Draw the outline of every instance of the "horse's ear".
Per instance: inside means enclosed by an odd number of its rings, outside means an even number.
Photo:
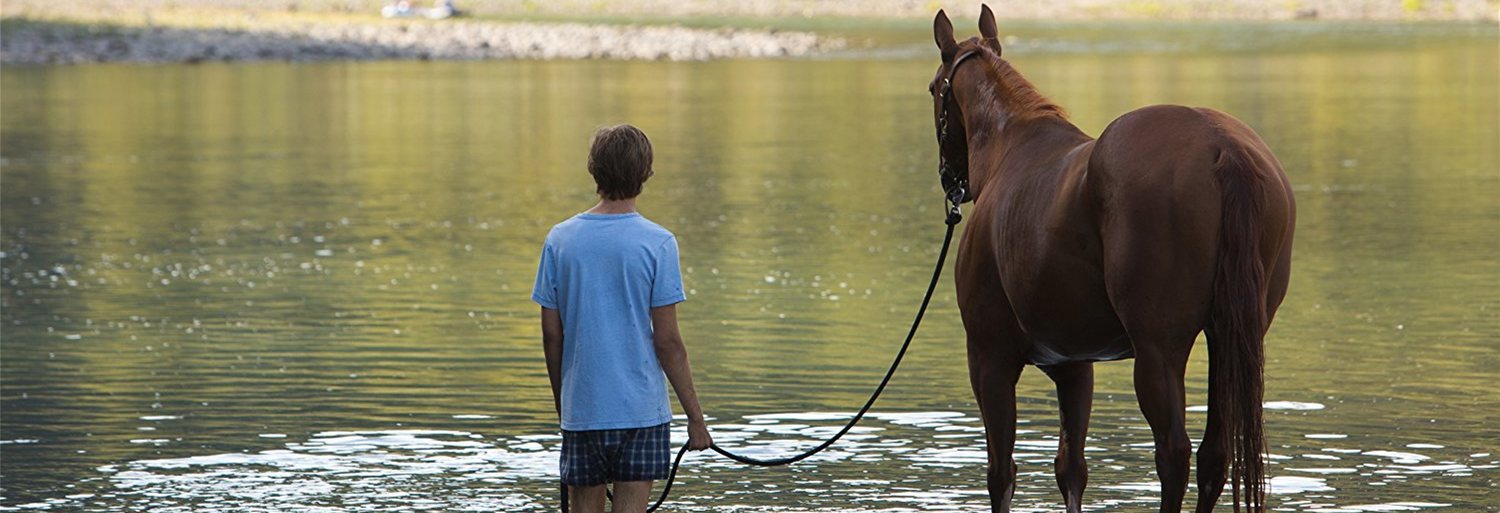
[[[979,29],[982,36],[983,43],[991,47],[997,54],[1001,54],[1001,46],[998,37],[998,32],[994,15],[992,11],[987,4],[982,4],[982,10],[979,22]]]
[[[942,60],[946,62],[952,59],[957,51],[957,43],[953,35],[954,31],[952,23],[943,10],[939,10],[934,20],[934,33],[935,41],[941,53]]]

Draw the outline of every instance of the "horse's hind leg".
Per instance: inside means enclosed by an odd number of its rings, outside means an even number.
[[[1082,509],[1082,495],[1088,479],[1084,450],[1092,403],[1093,381],[1092,362],[1079,362],[1041,368],[1056,384],[1061,416],[1061,425],[1059,445],[1055,466],[1058,485],[1063,495],[1067,513],[1080,513]]]
[[[1195,158],[1212,159],[1215,152],[1195,136],[1186,136],[1166,157],[1152,153],[1157,146],[1134,148],[1135,153],[1116,153],[1111,159],[1113,176],[1130,176],[1131,180],[1114,184],[1123,189],[1113,192],[1105,210],[1115,214],[1101,220],[1106,291],[1117,316],[1129,336],[1135,356],[1134,383],[1140,408],[1153,431],[1157,472],[1161,481],[1162,513],[1179,513],[1188,483],[1192,444],[1185,430],[1184,376],[1187,358],[1210,310],[1219,242],[1220,200],[1207,175],[1196,169]],[[1102,136],[1094,157],[1100,159],[1099,148],[1106,144]]]
[[[1180,512],[1188,483],[1191,446],[1185,427],[1184,376],[1187,358],[1196,333],[1154,340],[1150,343],[1136,342],[1136,361],[1134,371],[1135,388],[1140,408],[1153,432],[1156,467],[1161,484],[1161,513],[1175,513]]]
[[[1227,482],[1230,444],[1229,433],[1223,419],[1224,413],[1223,409],[1210,407],[1208,414],[1208,421],[1197,455],[1197,473],[1198,495],[1195,513],[1207,513],[1212,511]],[[1208,384],[1209,405],[1215,404],[1214,397],[1225,392],[1215,389],[1213,377],[1214,369],[1210,366]],[[1208,332],[1208,350],[1213,353],[1215,344],[1214,333]]]

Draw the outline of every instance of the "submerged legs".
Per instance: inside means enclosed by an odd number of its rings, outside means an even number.
[[[1137,356],[1134,376],[1136,393],[1141,410],[1152,429],[1155,446],[1156,467],[1161,483],[1161,513],[1176,513],[1180,511],[1187,487],[1191,444],[1185,429],[1184,375],[1187,357],[1192,341],[1190,336],[1185,346],[1165,343],[1158,345],[1137,343]]]
[[[1225,391],[1216,389],[1213,378],[1214,370],[1212,364],[1209,369],[1208,390],[1208,400],[1209,408],[1207,425],[1197,453],[1197,473],[1198,495],[1195,511],[1199,513],[1207,513],[1212,511],[1225,486],[1228,476],[1230,434],[1224,419],[1226,413],[1223,408],[1213,406],[1222,403],[1214,401],[1218,394],[1224,394]],[[1208,351],[1212,354],[1215,350],[1214,338],[1213,332],[1208,332]]]
[[[970,374],[971,382],[985,426],[988,454],[987,484],[993,512],[1009,512],[1014,491],[1017,470],[1013,457],[1015,437],[1016,411],[1016,385],[1024,365],[1022,360],[997,355],[993,348],[976,347],[975,341],[971,339],[969,353]]]
[[[1056,383],[1061,417],[1061,427],[1058,453],[1055,462],[1056,479],[1064,499],[1067,513],[1080,513],[1082,509],[1082,495],[1088,479],[1084,450],[1092,403],[1093,381],[1092,362],[1080,362],[1040,368]]]

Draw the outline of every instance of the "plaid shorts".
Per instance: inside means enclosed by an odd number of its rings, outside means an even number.
[[[560,467],[563,484],[573,486],[589,486],[615,482],[664,480],[670,471],[670,422],[651,427],[584,431],[564,431]]]

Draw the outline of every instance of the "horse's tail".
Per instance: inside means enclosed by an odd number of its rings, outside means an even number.
[[[1264,354],[1263,336],[1267,327],[1266,296],[1266,271],[1260,259],[1261,205],[1264,200],[1262,180],[1255,174],[1253,157],[1243,148],[1232,144],[1222,151],[1215,169],[1222,196],[1222,216],[1216,274],[1208,329],[1210,334],[1210,378],[1209,414],[1218,421],[1226,443],[1235,512],[1240,511],[1241,499],[1251,513],[1264,511],[1265,478],[1264,464],[1265,446],[1262,415]]]

